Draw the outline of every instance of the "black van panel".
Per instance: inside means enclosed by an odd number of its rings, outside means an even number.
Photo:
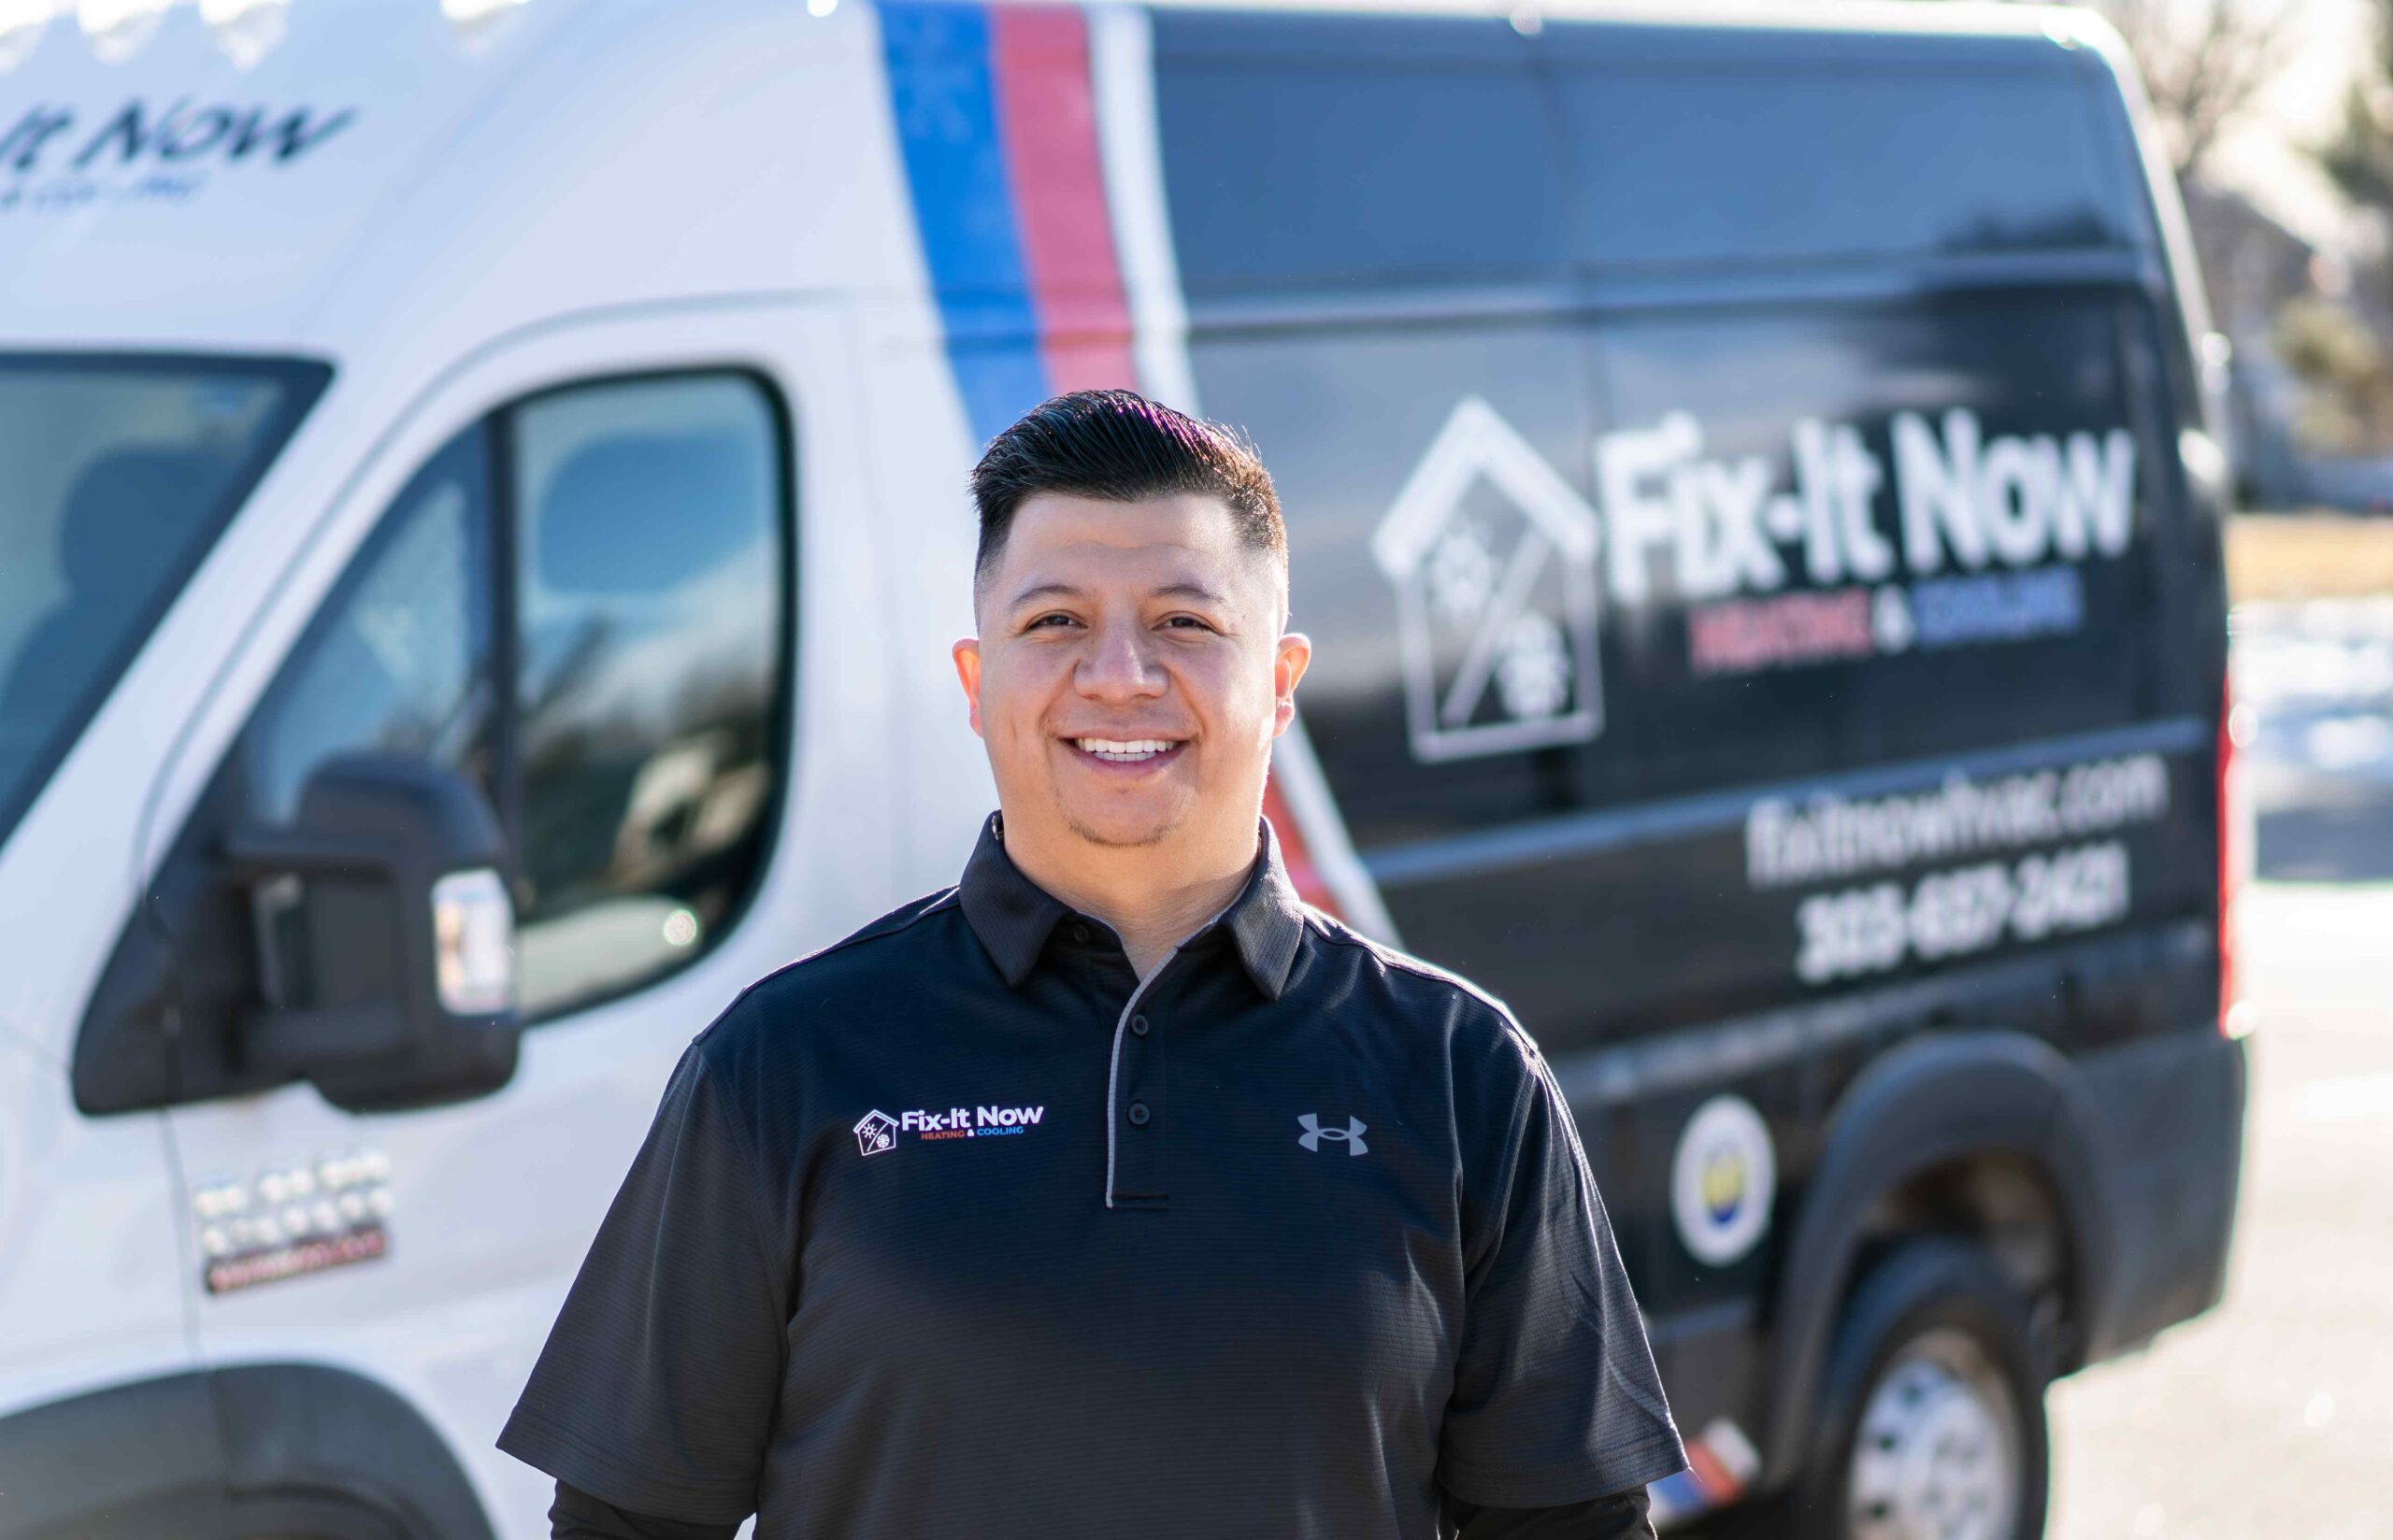
[[[2134,920],[2202,913],[2214,882],[2209,730],[2186,691],[2163,688],[2185,665],[2160,614],[2155,565],[2183,541],[2161,402],[2130,400],[2128,380],[2157,378],[2134,293],[2020,289],[1859,305],[1584,312],[1542,320],[1211,332],[1192,350],[1208,409],[1255,427],[1288,510],[1297,621],[1319,645],[1306,696],[1309,731],[1358,850],[1410,945],[1503,994],[1552,1050],[1752,1007],[1788,991],[1896,977],[1937,961]],[[1408,597],[1376,548],[1408,481],[1472,399],[1510,430],[1509,456],[1532,460],[1601,520],[1601,545],[1573,595],[1566,559],[1550,558],[1509,601],[1547,629],[1559,698],[1508,715],[1500,672],[1461,718],[1426,723],[1407,663]],[[1661,512],[1640,549],[1603,483],[1602,459],[1617,444],[1669,449],[1683,465],[1699,461],[1771,495],[1808,495],[1831,454],[1878,483],[1868,504],[1878,570],[1821,572],[1854,544],[1814,559],[1805,535],[1747,544],[1742,569],[1688,578]],[[2033,529],[2017,503],[2005,551],[1981,524],[1929,524],[1916,549],[1901,506],[1906,456],[1944,468],[2004,454],[2124,473],[2075,532]],[[1458,563],[1451,581],[1487,604],[1540,526],[1490,466],[1473,474],[1425,561]],[[1429,625],[1432,689],[1449,702],[1472,664],[1470,629]],[[1970,892],[1990,905],[2052,908],[1978,935]],[[1896,901],[1921,913],[1908,938],[1883,935]],[[1890,601],[1910,617],[1906,638],[1874,631]],[[1769,619],[1792,602],[1809,636]],[[1876,853],[1817,844],[1877,837]],[[1950,816],[1971,829],[1909,826]]]
[[[1780,1477],[1881,1164],[1836,1152],[1884,1138],[1841,1115],[1895,1054],[1961,1066],[1933,1094],[1971,1113],[1962,1044],[1994,1044],[2051,1072],[1987,1150],[2054,1190],[2063,1248],[2061,1353],[2108,1352],[2212,1301],[2233,1204],[2240,1052],[2217,1035],[2217,750],[2224,655],[2217,512],[2188,488],[2178,435],[2201,426],[2180,315],[2119,86],[2097,53],[2052,38],[1558,21],[1525,36],[1495,21],[1164,12],[1153,18],[1165,178],[1203,409],[1254,432],[1287,510],[1297,623],[1317,645],[1302,699],[1309,736],[1357,853],[1409,947],[1506,997],[1552,1057],[1596,1167],[1684,1426],[1724,1416],[1755,1432]],[[1698,1108],[1727,1095],[1759,1114],[1777,1168],[1770,1224],[1747,1252],[1708,1265],[1673,1219],[1672,1159]]]

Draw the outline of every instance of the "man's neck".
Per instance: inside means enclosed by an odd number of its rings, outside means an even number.
[[[1187,937],[1229,905],[1250,877],[1260,846],[1250,841],[1241,852],[1235,844],[1218,840],[1203,850],[1096,847],[1067,830],[1053,839],[1008,825],[1005,843],[1009,857],[1030,881],[1069,907],[1106,922],[1119,935],[1136,975],[1143,981]]]

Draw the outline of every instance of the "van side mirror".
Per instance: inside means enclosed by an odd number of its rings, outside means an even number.
[[[503,873],[507,850],[496,820],[477,787],[456,773],[403,755],[352,754],[328,759],[307,780],[290,828],[237,828],[221,848],[231,877],[249,890],[265,1004],[241,1019],[237,1049],[250,1063],[308,1077],[334,1104],[353,1111],[382,1110],[485,1095],[511,1079],[519,1049],[513,912]]]

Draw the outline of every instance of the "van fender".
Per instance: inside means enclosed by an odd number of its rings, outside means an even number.
[[[2071,1318],[2084,1325],[2104,1314],[2113,1272],[2111,1195],[2097,1151],[2095,1106],[2074,1065],[2047,1043],[2014,1032],[1973,1032],[1920,1038],[1886,1053],[1856,1077],[1829,1119],[1821,1158],[1807,1184],[1773,1309],[1763,1479],[1779,1485],[1801,1468],[1809,1449],[1816,1392],[1869,1214],[1876,1200],[1914,1176],[1961,1158],[1994,1153],[2020,1156],[2043,1172],[2056,1193],[2070,1251]]]
[[[312,1533],[328,1533],[346,1540],[493,1540],[493,1531],[467,1476],[441,1437],[416,1409],[390,1389],[351,1372],[315,1364],[266,1362],[200,1371],[112,1387],[0,1418],[0,1534],[135,1535],[242,1533],[252,1511],[270,1533],[281,1516],[305,1511]]]

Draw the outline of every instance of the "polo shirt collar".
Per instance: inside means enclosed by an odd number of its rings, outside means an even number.
[[[958,903],[966,918],[1010,987],[1018,987],[1035,967],[1055,925],[1072,911],[1029,879],[1011,861],[1002,843],[1001,814],[990,815],[958,884]],[[1276,1001],[1283,991],[1303,934],[1303,905],[1283,864],[1274,832],[1267,819],[1259,820],[1259,850],[1254,866],[1237,898],[1203,930],[1225,926],[1253,983],[1268,997]]]

